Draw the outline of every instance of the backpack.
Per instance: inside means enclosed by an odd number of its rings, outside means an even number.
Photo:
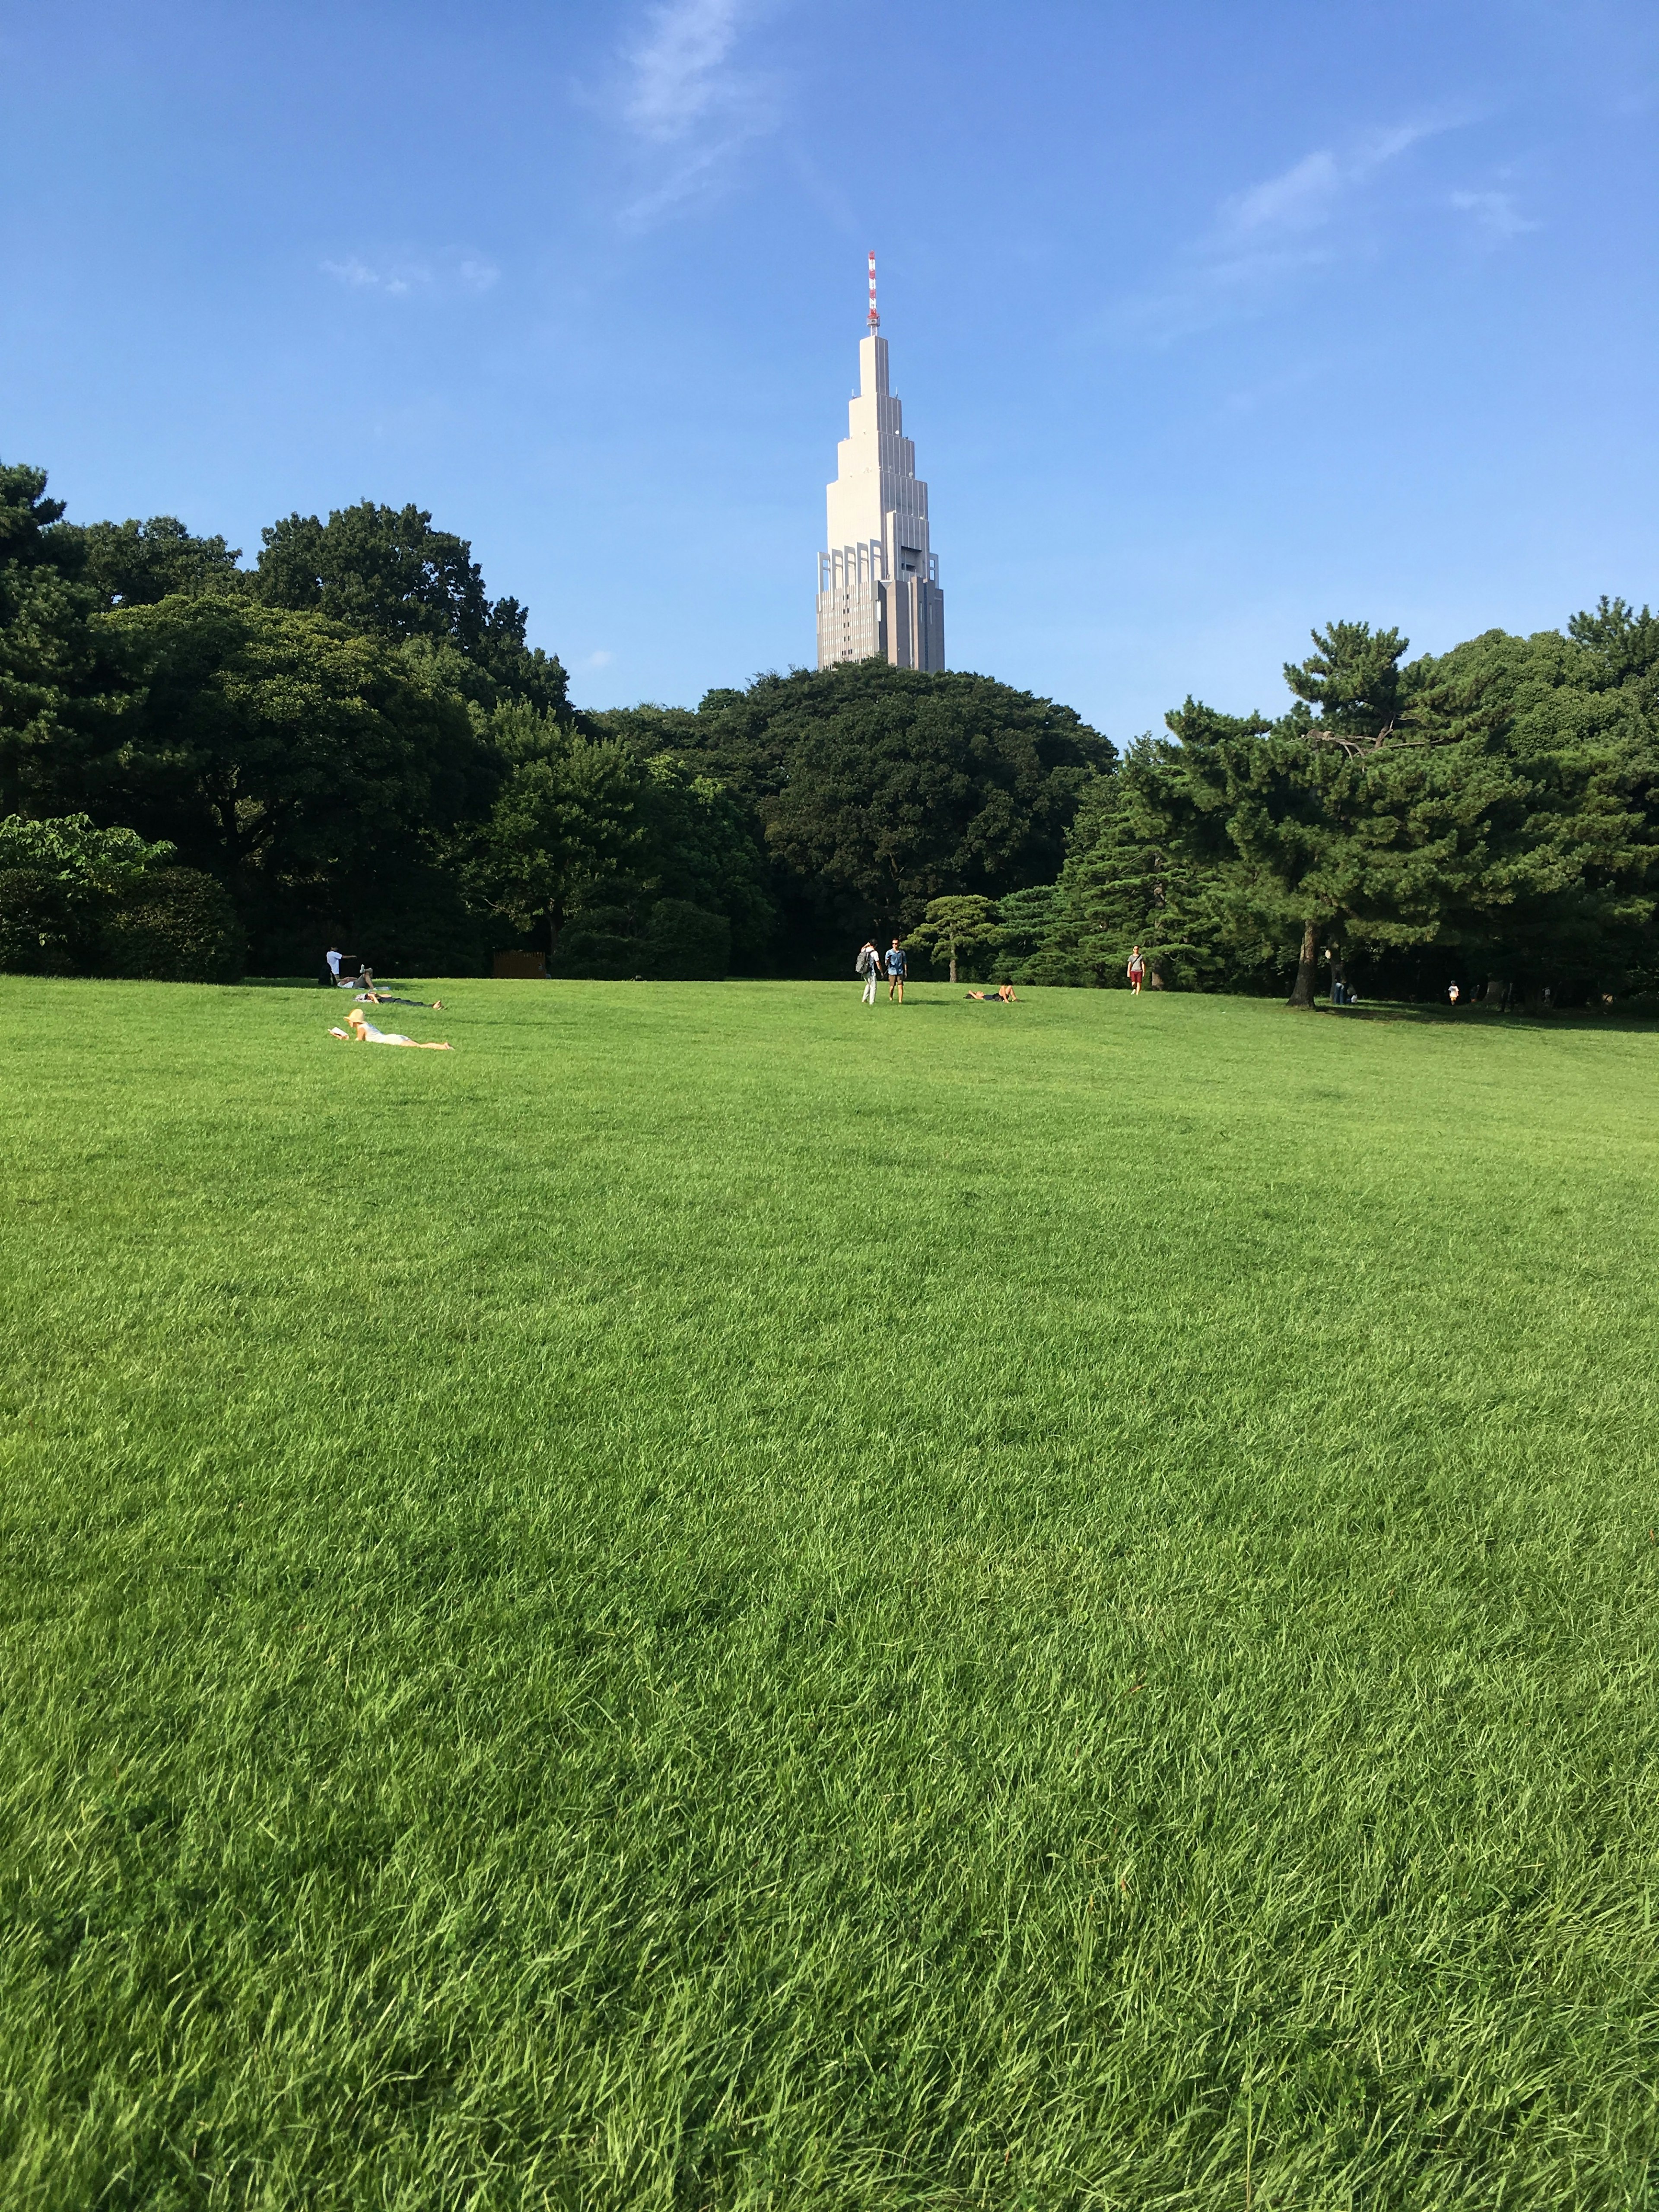
[[[876,957],[866,947],[860,951],[855,963],[855,976],[865,977],[870,974],[876,964]]]

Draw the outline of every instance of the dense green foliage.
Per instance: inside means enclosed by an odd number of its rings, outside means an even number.
[[[1000,945],[1001,934],[997,903],[981,895],[957,893],[930,901],[921,921],[908,932],[909,943],[931,955],[934,966],[945,965],[951,983],[958,981],[958,964],[963,957]]]
[[[10,817],[0,821],[0,969],[22,974],[86,974],[215,982],[234,981],[241,974],[242,933],[233,905],[221,882],[201,871],[171,866],[174,848],[165,842],[149,845],[128,828],[100,829],[83,815],[57,819]]]
[[[158,515],[143,523],[133,518],[120,524],[100,522],[73,532],[82,545],[86,580],[96,589],[104,607],[151,605],[175,593],[195,597],[211,591],[236,592],[249,580],[239,567],[240,550],[229,548],[222,536],[195,538],[177,518]]]
[[[925,678],[876,666],[758,680],[745,692],[714,692],[698,710],[581,717],[569,707],[562,667],[526,644],[524,606],[489,594],[469,545],[417,508],[362,504],[321,519],[294,514],[265,529],[256,567],[172,517],[76,526],[46,498],[41,471],[14,469],[0,474],[0,795],[9,811],[47,817],[78,812],[165,841],[226,888],[261,969],[313,970],[325,943],[348,945],[374,963],[477,971],[496,947],[538,946],[560,972],[597,976],[687,975],[845,966],[844,931],[908,927],[933,897],[1015,890],[1054,872],[1079,793],[1112,753],[1068,711],[975,677]]]
[[[671,752],[700,764],[753,814],[764,836],[771,892],[793,968],[842,970],[862,937],[909,930],[939,896],[992,896],[1042,881],[1058,867],[1079,797],[1114,758],[1112,747],[1067,708],[971,673],[927,675],[868,661],[827,670],[759,678],[745,690],[711,690],[694,714],[649,707],[594,718],[641,753]]]
[[[0,464],[0,814],[58,811],[50,799],[74,783],[73,765],[90,732],[106,729],[119,703],[119,678],[111,646],[94,624],[100,593],[83,578],[84,554],[78,537],[63,526],[63,503],[46,498],[44,471]]]
[[[1072,831],[1070,853],[1040,923],[1011,912],[1007,964],[1032,981],[1115,981],[1133,942],[1148,949],[1158,981],[1194,987],[1272,988],[1293,972],[1292,1002],[1308,1004],[1322,959],[1395,988],[1437,991],[1455,975],[1504,996],[1549,989],[1557,1003],[1659,984],[1652,921],[1659,882],[1659,622],[1612,601],[1559,633],[1518,639],[1498,632],[1401,667],[1406,640],[1350,623],[1316,634],[1314,655],[1285,672],[1296,703],[1279,721],[1224,716],[1190,699],[1169,717],[1170,739],[1140,741],[1085,798]]]
[[[1651,1032],[1539,1024],[1287,1021],[1248,1000],[1040,992],[995,1010],[926,983],[874,1010],[838,986],[465,985],[403,1024],[458,1048],[430,1056],[337,1045],[312,994],[2,982],[1,1627],[7,1683],[0,1774],[0,2195],[10,2212],[130,2206],[818,2209],[1364,2207],[1394,2212],[1644,2205],[1654,2168],[1659,1640]]]
[[[150,835],[166,833],[191,862],[217,872],[252,909],[351,874],[386,882],[417,863],[428,840],[464,819],[487,770],[465,703],[379,637],[310,615],[222,595],[122,610],[106,619],[125,646],[143,693],[123,723],[119,752],[94,764],[107,806]]]
[[[451,647],[471,672],[470,694],[494,698],[504,693],[526,700],[544,712],[559,713],[566,707],[566,677],[561,664],[525,644],[527,611],[514,599],[488,599],[481,570],[465,539],[433,529],[430,514],[410,505],[398,511],[368,501],[334,513],[326,523],[295,514],[266,529],[252,588],[270,605],[320,612],[349,627],[402,641],[421,640]]]
[[[1285,673],[1292,703],[1279,718],[1224,714],[1191,698],[1121,755],[1066,708],[970,673],[926,675],[870,661],[710,691],[695,710],[649,706],[586,715],[572,708],[560,663],[526,646],[524,605],[489,593],[469,544],[411,504],[290,515],[264,530],[256,565],[172,517],[75,526],[38,469],[0,469],[0,807],[134,828],[224,885],[258,969],[311,969],[330,939],[373,962],[478,972],[495,949],[535,948],[574,976],[842,972],[861,939],[918,931],[925,951],[944,912],[977,917],[943,960],[1035,982],[1115,983],[1139,942],[1158,988],[1281,991],[1307,1006],[1325,974],[1387,995],[1440,993],[1455,975],[1494,1002],[1548,994],[1556,1004],[1659,989],[1659,621],[1617,600],[1527,640],[1497,632],[1414,662],[1397,630],[1337,621]]]

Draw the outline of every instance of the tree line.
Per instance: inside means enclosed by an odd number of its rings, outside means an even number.
[[[562,665],[526,644],[523,605],[489,596],[467,540],[435,528],[425,510],[361,504],[320,519],[294,514],[265,528],[255,561],[172,518],[76,524],[35,467],[0,467],[0,965],[126,973],[179,907],[178,973],[313,972],[330,941],[390,969],[477,973],[499,950],[539,949],[559,973],[620,975],[807,972],[839,961],[839,937],[866,927],[870,902],[897,927],[955,880],[995,891],[1054,873],[1084,785],[1113,755],[1071,712],[979,678],[879,683],[872,669],[758,679],[744,691],[711,693],[696,714],[653,708],[588,716],[572,707]],[[204,968],[204,917],[218,913],[221,944]],[[122,920],[143,886],[145,928]]]
[[[909,933],[952,972],[1085,986],[1115,982],[1135,941],[1165,988],[1285,991],[1307,1004],[1332,960],[1374,989],[1432,989],[1447,963],[1504,991],[1632,991],[1652,981],[1659,623],[1615,599],[1533,639],[1492,632],[1444,655],[1407,661],[1405,639],[1361,623],[1334,623],[1285,674],[1293,703],[1279,718],[1225,715],[1191,699],[1121,755],[1068,708],[970,673],[926,675],[870,661],[710,691],[697,706],[581,713],[558,660],[528,646],[524,605],[489,593],[469,544],[415,507],[359,506],[270,525],[253,560],[173,519],[75,523],[34,467],[0,467],[0,967],[121,974],[307,973],[331,941],[391,971],[482,973],[497,951],[539,949],[557,973],[598,975],[841,973],[867,932]]]
[[[1546,996],[1561,1005],[1656,988],[1659,970],[1653,915],[1659,888],[1659,619],[1607,598],[1559,631],[1521,637],[1495,629],[1441,654],[1407,662],[1407,641],[1395,629],[1343,621],[1312,635],[1313,653],[1283,670],[1292,704],[1279,718],[1225,715],[1191,698],[1167,716],[1168,736],[1139,739],[1087,794],[1072,830],[1066,862],[1052,885],[1002,907],[1000,951],[1027,981],[1081,983],[1119,981],[1123,946],[1139,942],[1156,981],[1176,988],[1289,991],[1291,1004],[1306,1006],[1330,974],[1385,996],[1440,996],[1450,980],[1496,1004]]]

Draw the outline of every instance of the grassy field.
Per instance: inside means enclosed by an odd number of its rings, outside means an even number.
[[[398,1016],[453,1057],[337,1045],[320,992],[0,981],[3,1191],[0,2201],[12,2212],[82,2208],[1583,2208],[1659,2203],[1659,1734],[1654,1135],[1659,1035],[1583,1024],[1303,1017],[1246,1000],[1039,992],[1012,1010],[970,1006],[940,985],[868,1011],[847,985],[454,984],[453,1011]]]

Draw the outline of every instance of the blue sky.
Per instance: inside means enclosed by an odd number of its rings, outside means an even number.
[[[1554,625],[1603,591],[1659,599],[1658,9],[1612,0],[1406,0],[1406,4],[981,0],[662,0],[662,5],[126,3],[3,2],[0,53],[10,125],[0,156],[0,457],[41,462],[78,519],[170,512],[256,552],[262,523],[367,497],[419,504],[471,539],[490,586],[530,604],[532,639],[561,653],[583,704],[674,701],[812,657],[814,560],[864,313],[864,252],[877,247],[893,374],[931,492],[951,661],[1068,702],[1121,742],[1190,691],[1231,709],[1282,704],[1279,665],[1328,616],[1398,623],[1425,650],[1483,629]]]

